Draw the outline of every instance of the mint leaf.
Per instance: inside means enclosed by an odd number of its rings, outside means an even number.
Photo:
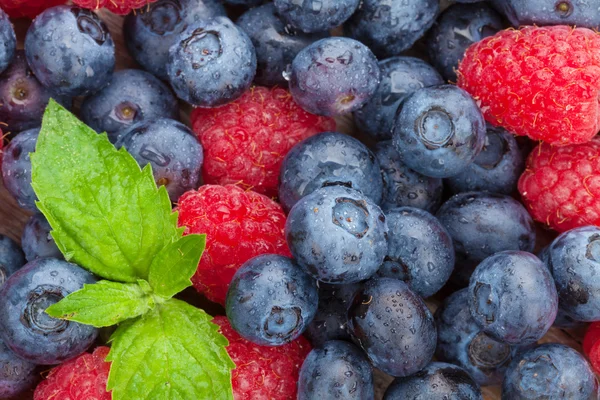
[[[190,279],[197,269],[199,261],[205,248],[205,235],[188,235],[167,246],[156,256],[151,265],[149,273],[149,282],[154,291],[157,295],[169,298],[180,292],[191,285]]]
[[[65,257],[106,279],[125,282],[136,282],[138,278],[147,279],[150,265],[162,248],[181,237],[181,231],[176,228],[177,215],[171,211],[171,205],[165,187],[157,188],[149,166],[142,171],[132,156],[123,149],[117,151],[104,134],[99,135],[54,101],[50,101],[45,113],[35,153],[31,155],[32,169],[32,185],[39,199],[38,208],[44,213],[53,229],[52,235]]]
[[[145,282],[146,289],[140,283],[128,284],[106,281],[100,281],[95,284],[87,284],[80,290],[70,294],[59,302],[46,309],[46,313],[55,318],[70,320],[97,327],[104,327],[113,325],[131,318],[138,317],[154,307],[154,298],[148,293],[149,285]]]
[[[210,322],[211,317],[202,311],[176,299],[170,299],[139,319],[128,321],[121,325],[113,335],[111,349],[106,361],[112,361],[107,388],[112,394],[114,400],[129,399],[159,399],[163,400],[202,399],[215,399],[224,400],[233,399],[230,370],[235,367],[224,347],[229,343],[218,331],[218,327]]]

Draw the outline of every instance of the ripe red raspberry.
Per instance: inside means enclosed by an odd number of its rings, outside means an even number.
[[[458,85],[469,92],[478,101],[487,120],[494,125],[499,125],[518,135],[526,135],[535,140],[540,140],[559,145],[588,142],[600,129],[600,110],[598,96],[600,85],[600,34],[585,28],[573,28],[566,26],[536,27],[527,26],[519,30],[505,30],[474,44],[467,50],[458,70]]]
[[[150,3],[157,1],[155,0],[73,0],[73,3],[81,7],[96,10],[104,7],[116,14],[123,15],[127,14],[133,10],[141,8],[145,6]]]
[[[107,347],[97,347],[93,353],[85,353],[52,369],[45,380],[38,385],[34,393],[34,400],[66,399],[71,400],[111,400],[111,393],[106,391],[106,386],[111,363],[104,361],[110,349]]]
[[[205,184],[236,184],[274,198],[277,194],[277,188],[280,165],[284,157],[293,146],[300,141],[321,132],[335,130],[336,126],[334,119],[314,115],[305,111],[295,103],[287,90],[280,88],[256,87],[250,89],[234,102],[222,107],[197,109],[192,112],[193,129],[197,134],[205,150],[204,161],[202,170]]]
[[[207,234],[206,248],[192,281],[196,289],[212,301],[224,304],[228,287],[235,272],[249,259],[262,254],[277,254],[291,256],[284,237],[285,215],[280,205],[267,197],[251,191],[245,191],[237,186],[204,185],[196,191],[188,191],[179,200],[179,226],[185,227],[185,234]]]
[[[66,3],[66,0],[0,0],[0,7],[12,18],[19,18],[24,17],[29,18],[33,18],[46,9],[52,7]]]
[[[220,326],[220,332],[229,340],[228,353],[237,367],[232,372],[232,383],[235,400],[251,400],[258,399],[281,400],[296,399],[297,389],[296,384],[302,364],[311,349],[309,342],[302,336],[288,344],[275,347],[259,346],[241,337],[231,326],[226,317],[220,316],[214,318],[212,322]]]
[[[600,225],[600,136],[587,143],[558,147],[543,143],[534,149],[529,156],[526,169],[519,181],[519,189],[524,202],[533,218],[549,226],[560,233],[577,227],[589,225]]]
[[[598,374],[600,373],[600,341],[596,341],[591,348],[588,354],[588,357],[595,373]]]
[[[587,355],[589,355],[592,348],[600,339],[600,322],[592,322],[588,327],[584,337],[582,345],[584,353]]]

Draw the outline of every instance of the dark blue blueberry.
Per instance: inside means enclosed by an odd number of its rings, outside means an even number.
[[[262,6],[250,9],[239,18],[236,23],[250,38],[256,50],[257,62],[257,73],[254,79],[255,83],[266,86],[278,85],[284,87],[288,85],[283,75],[284,72],[300,50],[317,40],[323,38],[327,34],[307,34],[293,30],[277,15],[274,4],[270,3]]]
[[[264,2],[266,0],[224,0],[225,3],[233,5],[237,5],[249,7],[253,7],[258,6]]]
[[[0,234],[0,287],[4,284],[9,277],[24,265],[26,261],[22,250],[13,240],[6,236]]]
[[[393,57],[388,59],[382,60],[378,62],[381,72],[381,81],[375,93],[364,107],[354,112],[354,119],[359,130],[376,140],[387,140],[392,138],[392,131],[396,112],[401,102],[417,90],[426,87],[444,84],[443,79],[434,68],[422,60],[411,57]]]
[[[172,201],[176,202],[183,193],[189,190],[198,188],[200,179],[201,168],[203,161],[203,148],[194,133],[185,125],[172,119],[163,118],[155,120],[144,121],[132,126],[129,130],[123,132],[116,144],[116,148],[125,147],[142,168],[151,163],[154,176],[158,186],[165,186]]]
[[[34,152],[40,130],[39,127],[22,132],[13,138],[9,144],[4,150],[2,161],[2,174],[4,185],[9,192],[15,199],[20,207],[32,211],[38,210],[35,204],[37,199],[31,184],[31,166],[30,153]]]
[[[302,1],[294,0],[274,0],[274,4],[282,18],[293,27],[307,33],[327,31],[332,29],[344,23],[356,10],[360,3],[360,0],[306,0]]]
[[[291,64],[289,88],[294,100],[307,111],[318,115],[335,116],[354,111],[362,107],[376,91],[380,81],[380,72],[377,60],[369,48],[355,40],[342,37],[333,37],[320,40],[306,47],[298,53]]]
[[[345,25],[345,31],[349,36],[361,41],[371,48],[376,55],[381,58],[395,56],[408,49],[432,26],[439,11],[439,0],[406,0],[402,1],[384,0],[363,0],[359,8]]]
[[[388,250],[387,235],[388,227],[382,210],[368,198],[358,191],[341,186],[332,186],[320,189],[305,197],[294,206],[288,216],[285,228],[286,239],[291,252],[299,264],[311,275],[322,282],[343,284],[354,283],[367,279],[374,275],[382,263]]]
[[[559,301],[559,306],[556,318],[553,324],[553,326],[564,329],[573,329],[584,328],[588,325],[584,322],[578,321],[569,316],[566,312],[561,309],[560,298]]]
[[[586,27],[596,29],[600,28],[600,11],[596,3],[588,0],[530,0],[526,1],[518,0],[490,0],[493,5],[508,18],[512,25],[516,27],[524,25],[573,25],[579,27]]]
[[[498,252],[508,250],[519,250],[529,252],[534,250],[536,238],[534,223],[527,211],[520,203],[510,197],[503,195],[479,192],[469,192],[456,195],[444,203],[436,215],[438,219],[451,235],[456,253],[456,267],[452,280],[456,283],[463,286],[467,285],[471,274],[475,267],[484,259]]]
[[[25,227],[22,234],[21,241],[24,253],[27,261],[32,261],[38,258],[44,258],[48,257],[60,259],[63,259],[63,256],[50,233],[52,229],[44,215],[40,213],[36,213],[30,218]]]
[[[285,211],[289,211],[300,199],[322,187],[337,185],[353,188],[362,192],[377,204],[382,201],[383,182],[379,163],[372,152],[363,144],[355,138],[344,134],[333,132],[326,132],[311,137],[295,145],[285,157],[280,170],[279,200]]]
[[[82,121],[99,133],[106,132],[113,143],[117,140],[118,134],[127,129],[132,125],[143,120],[152,120],[160,118],[178,119],[179,111],[177,100],[170,88],[154,76],[147,72],[139,70],[122,70],[115,73],[108,86],[96,94],[85,99],[81,107],[80,114]]]
[[[86,350],[96,339],[97,329],[91,326],[50,317],[44,312],[48,307],[60,301],[69,294],[82,288],[84,284],[94,284],[96,279],[90,273],[75,265],[64,261],[51,258],[44,258],[30,262],[10,277],[0,291],[0,335],[5,344],[22,359],[43,365],[54,365],[77,356]]]
[[[502,17],[493,9],[485,3],[481,2],[476,4],[453,4],[441,14],[428,35],[427,45],[430,58],[432,63],[445,79],[453,82],[457,80],[456,72],[459,63],[468,47],[484,38],[495,34],[504,28]]]
[[[257,61],[254,47],[248,35],[225,17],[216,17],[209,20],[201,20],[191,25],[181,34],[177,38],[175,44],[170,48],[167,66],[168,78],[177,96],[194,106],[203,107],[215,107],[226,104],[238,98],[244,91],[250,87],[256,73]]]
[[[561,344],[551,343],[541,345],[523,354],[521,358],[513,361],[506,373],[502,388],[502,400],[558,399],[581,400],[589,400],[596,399],[598,395],[598,381],[589,364],[581,354],[573,349]]]
[[[378,271],[378,275],[384,277],[398,279],[405,281],[412,291],[424,298],[429,297],[438,292],[446,283],[450,277],[454,267],[455,257],[452,240],[448,232],[433,215],[420,209],[407,207],[393,209],[386,213],[388,228],[388,251],[383,264]]]
[[[430,212],[435,212],[441,206],[443,190],[443,183],[441,178],[433,178],[422,175],[417,172],[410,169],[400,161],[400,156],[390,140],[376,144],[375,155],[380,164],[383,178],[383,198],[381,206],[384,211],[403,206],[420,208]]]
[[[524,170],[526,155],[519,147],[514,135],[501,128],[488,127],[483,149],[471,164],[463,171],[457,175],[447,178],[446,182],[454,193],[473,191],[486,191],[495,193],[510,194],[516,191],[519,178]]]
[[[299,374],[297,400],[314,400],[333,399],[356,400],[374,400],[373,370],[368,360],[360,349],[348,342],[334,340],[326,342],[322,347],[313,349],[305,359]]]
[[[400,155],[402,161],[410,168],[426,176],[444,178],[456,175],[465,170],[475,159],[483,147],[485,140],[486,127],[483,115],[475,101],[466,91],[451,85],[442,85],[418,90],[401,104],[395,119],[393,133],[393,142]]]
[[[23,392],[32,386],[36,379],[36,365],[30,362],[24,360],[18,357],[0,339],[0,398],[5,399],[11,398]]]
[[[11,22],[8,16],[4,11],[0,9],[0,73],[2,72],[11,64],[15,54],[16,48],[16,36]]]
[[[107,27],[96,14],[89,10],[71,6],[57,6],[46,10],[34,20],[27,33],[25,40],[25,51],[28,63],[35,75],[43,85],[49,88],[57,94],[71,96],[89,95],[101,89],[110,81],[115,65],[115,46]]]
[[[382,400],[432,399],[483,400],[482,392],[476,381],[475,382],[468,372],[458,366],[441,362],[433,362],[424,369],[409,377],[403,378],[396,378],[388,388]]]
[[[489,335],[497,340],[513,345],[534,343],[545,335],[554,322],[558,308],[558,296],[551,274],[542,262],[533,254],[521,251],[503,251],[487,258],[480,263],[471,277],[468,289],[468,299],[470,312],[476,323]]]
[[[268,346],[278,346],[288,343],[297,338],[302,334],[315,315],[318,304],[318,292],[315,280],[303,272],[301,268],[291,259],[280,255],[268,254],[255,257],[243,264],[233,277],[227,293],[226,306],[227,316],[232,326],[240,335],[256,344]]]
[[[411,375],[424,368],[431,360],[434,354],[437,338],[435,323],[429,310],[421,298],[413,292],[409,288],[404,282],[396,279],[382,278],[378,278],[368,281],[357,293],[348,314],[348,328],[355,342],[362,347],[375,367],[392,376],[403,377]]]

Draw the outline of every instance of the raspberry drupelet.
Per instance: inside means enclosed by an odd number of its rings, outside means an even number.
[[[90,9],[95,10],[102,8],[106,8],[112,12],[119,15],[126,15],[133,10],[141,8],[147,5],[147,4],[155,2],[157,0],[73,0],[73,3],[81,7]]]

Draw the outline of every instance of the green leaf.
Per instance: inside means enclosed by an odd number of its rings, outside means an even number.
[[[190,279],[197,269],[199,261],[205,248],[205,235],[188,235],[167,246],[156,256],[151,265],[149,273],[149,282],[155,294],[163,297],[170,298],[191,285]]]
[[[107,388],[112,391],[113,400],[135,400],[156,399],[166,400],[213,399],[225,400],[233,399],[231,380],[231,371],[235,366],[224,347],[228,345],[227,339],[218,333],[218,327],[210,322],[211,317],[202,311],[176,299],[170,299],[153,310],[136,320],[131,320],[121,324],[111,338],[112,344],[107,360],[112,362]]]
[[[155,306],[154,298],[148,291],[149,287],[147,282],[132,284],[128,284],[106,281],[100,281],[95,284],[87,284],[80,290],[70,294],[59,302],[46,309],[46,313],[55,318],[70,320],[97,327],[104,327],[113,325],[129,319],[142,315]]]
[[[150,266],[157,254],[167,245],[181,237],[181,231],[176,228],[177,216],[173,211],[165,187],[157,188],[149,165],[142,171],[133,157],[123,149],[117,151],[104,134],[99,135],[54,101],[50,101],[45,113],[35,153],[31,155],[32,167],[32,185],[39,199],[38,208],[44,213],[53,229],[52,236],[66,258],[109,280],[135,283],[139,278],[147,279]]]

